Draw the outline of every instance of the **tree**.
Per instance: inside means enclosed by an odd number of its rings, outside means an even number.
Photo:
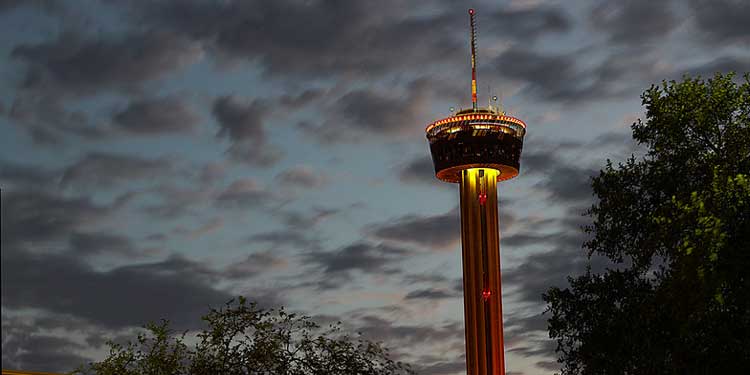
[[[222,309],[212,309],[202,318],[209,327],[197,335],[198,342],[193,349],[185,343],[185,333],[176,336],[166,320],[145,325],[146,332],[139,335],[136,341],[121,345],[109,342],[110,355],[102,361],[83,366],[76,373],[92,373],[100,375],[125,375],[220,374],[235,375],[260,374],[289,375],[348,374],[376,375],[413,373],[410,367],[389,358],[388,351],[379,344],[360,339],[355,341],[340,332],[340,322],[323,329],[308,317],[286,312],[283,308],[278,310],[264,310],[240,297],[237,303],[231,301]]]
[[[673,374],[750,373],[750,177],[750,77],[746,73],[742,83],[735,83],[733,74],[717,75],[712,79],[686,78],[681,82],[664,82],[645,91],[641,99],[646,108],[646,122],[638,120],[632,127],[634,139],[648,150],[644,157],[613,166],[611,162],[591,182],[597,201],[588,212],[594,223],[585,229],[592,237],[584,245],[590,258],[594,255],[607,257],[614,265],[602,271],[588,270],[584,275],[569,279],[569,288],[551,288],[543,296],[550,316],[548,323],[550,337],[555,339],[563,374]]]

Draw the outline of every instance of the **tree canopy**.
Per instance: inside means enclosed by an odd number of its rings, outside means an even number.
[[[341,323],[336,323],[324,328],[311,321],[309,317],[287,312],[283,309],[273,310],[262,309],[240,297],[237,302],[231,301],[222,309],[212,309],[202,318],[208,327],[197,334],[197,345],[191,346],[186,343],[185,333],[175,334],[165,319],[159,323],[150,323],[145,326],[146,331],[125,345],[109,342],[110,354],[104,360],[81,367],[76,373],[104,375],[168,375],[189,374],[193,375],[214,374],[239,375],[262,374],[297,375],[338,374],[385,375],[414,373],[409,366],[390,359],[388,351],[379,344],[361,339],[354,340],[341,332]]]
[[[691,78],[654,85],[643,93],[642,102],[646,107],[645,121],[638,120],[632,127],[634,140],[647,148],[646,156],[615,165],[610,162],[591,182],[597,201],[588,212],[594,223],[585,229],[592,237],[583,245],[590,255],[607,257],[614,264],[603,271],[588,270],[584,275],[569,279],[569,288],[551,288],[543,296],[548,305],[550,338],[556,339],[563,374],[675,374],[750,373],[750,176],[750,79],[746,73],[739,84],[733,74],[718,74],[711,79]]]

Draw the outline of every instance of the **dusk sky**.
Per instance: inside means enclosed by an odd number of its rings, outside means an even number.
[[[507,113],[528,123],[519,177],[499,184],[501,246],[507,374],[551,374],[557,369],[554,344],[547,336],[542,293],[550,286],[565,286],[567,275],[582,273],[586,264],[582,213],[594,202],[588,180],[610,159],[616,162],[643,151],[631,141],[630,125],[644,114],[639,95],[653,83],[695,74],[750,70],[750,1],[350,1],[281,0],[269,1],[0,1],[0,185],[2,189],[2,368],[67,372],[83,362],[103,359],[108,351],[105,341],[130,339],[145,322],[167,318],[178,329],[199,330],[201,315],[240,294],[271,308],[281,306],[312,316],[322,325],[341,319],[346,330],[390,346],[396,358],[411,363],[424,374],[461,374],[465,372],[458,187],[435,179],[424,129],[428,123],[471,105],[468,7],[477,9],[479,104],[486,105],[489,95],[499,95]]]

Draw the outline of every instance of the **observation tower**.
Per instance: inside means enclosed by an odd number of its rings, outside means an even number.
[[[462,256],[467,375],[505,375],[498,220],[497,183],[517,176],[526,127],[525,123],[519,119],[508,115],[497,106],[477,107],[476,55],[476,36],[475,13],[473,9],[469,9],[471,32],[472,108],[459,111],[449,117],[435,121],[426,128],[426,134],[429,144],[437,178],[445,182],[458,183],[460,192]]]

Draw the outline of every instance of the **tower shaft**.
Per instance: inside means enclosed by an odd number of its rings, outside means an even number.
[[[495,169],[474,168],[461,171],[460,190],[462,252],[467,375],[505,375],[502,308],[497,192],[497,180],[499,172]]]

